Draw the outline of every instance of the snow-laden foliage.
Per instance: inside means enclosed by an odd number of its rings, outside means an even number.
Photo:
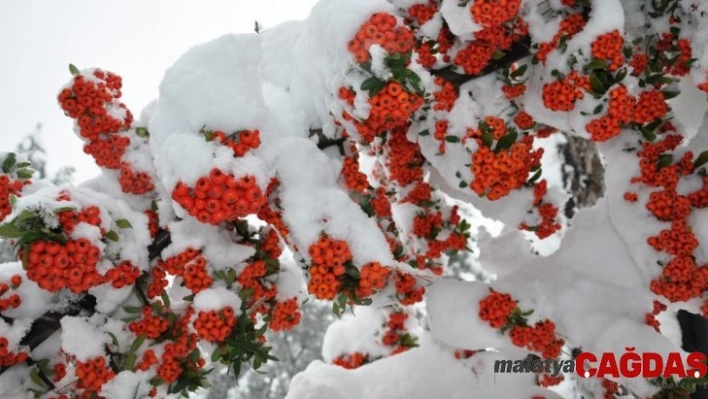
[[[681,352],[678,330],[668,315],[679,308],[708,316],[708,253],[702,243],[707,240],[708,156],[705,128],[688,129],[674,113],[686,92],[708,91],[708,59],[703,48],[708,22],[702,5],[680,0],[647,3],[631,0],[442,0],[321,0],[305,21],[288,23],[259,34],[229,34],[190,49],[166,72],[156,100],[136,118],[121,100],[123,81],[114,72],[70,66],[71,78],[58,94],[59,107],[75,121],[74,131],[103,174],[75,188],[32,179],[31,163],[12,153],[1,153],[0,235],[12,243],[18,261],[1,267],[0,393],[16,397],[85,398],[176,397],[204,386],[215,362],[239,376],[244,363],[254,368],[275,360],[265,334],[290,330],[301,321],[300,308],[308,298],[330,302],[336,315],[352,312],[330,326],[323,344],[323,362],[314,362],[291,382],[289,398],[428,397],[557,397],[549,388],[572,375],[530,374],[495,375],[491,366],[498,359],[523,359],[530,352],[549,360],[568,358],[573,347],[597,353],[625,351]],[[571,227],[560,211],[570,196],[541,169],[550,162],[539,142],[560,130],[597,143],[606,164],[606,198],[576,216]],[[478,262],[494,280],[468,282],[441,277],[451,256],[471,250],[472,208],[504,225],[500,235],[480,234]],[[665,388],[650,380],[618,378],[584,385],[588,395],[608,397],[627,390],[640,397],[684,393],[684,388]],[[538,256],[526,239],[560,241],[559,249],[549,256]]]

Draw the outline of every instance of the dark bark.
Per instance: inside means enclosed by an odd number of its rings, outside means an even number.
[[[596,144],[592,141],[566,134],[567,143],[559,147],[564,159],[564,168],[561,170],[565,187],[569,190],[572,196],[565,208],[565,217],[572,218],[577,208],[592,207],[604,194],[605,190],[604,179],[604,170]]]

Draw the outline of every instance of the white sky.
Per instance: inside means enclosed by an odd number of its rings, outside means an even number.
[[[122,0],[115,2],[88,0],[0,0],[0,151],[13,151],[17,143],[40,122],[43,126],[41,139],[48,152],[50,173],[65,165],[76,166],[75,184],[97,175],[98,171],[91,158],[82,152],[82,143],[73,133],[71,120],[63,114],[56,101],[56,96],[61,86],[69,80],[68,64],[73,62],[78,68],[100,67],[117,73],[123,77],[122,100],[137,117],[144,106],[158,96],[158,86],[166,69],[191,47],[230,32],[253,32],[255,19],[267,29],[285,21],[306,18],[316,0],[222,0],[197,1],[177,0]]]

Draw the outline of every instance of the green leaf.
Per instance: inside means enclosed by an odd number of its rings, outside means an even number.
[[[44,383],[40,377],[37,369],[36,368],[32,368],[30,372],[31,381],[40,386],[45,387]]]
[[[134,353],[138,350],[145,340],[146,338],[146,334],[140,334],[136,340],[132,343],[129,349],[129,353]]]
[[[511,71],[510,77],[512,78],[516,78],[521,76],[524,75],[527,69],[527,64],[523,64],[518,68],[512,72]]]
[[[643,137],[649,141],[653,141],[657,138],[656,134],[652,131],[644,127],[641,127],[640,130],[641,134],[642,132]]]
[[[665,90],[667,91],[662,91],[662,93],[664,97],[665,100],[668,100],[677,97],[682,92],[678,91],[673,91]]]
[[[9,153],[4,161],[2,166],[3,172],[8,173],[10,173],[12,169],[16,162],[16,155],[13,153]]]
[[[604,85],[598,76],[595,72],[594,72],[590,74],[590,83],[592,88],[595,93],[600,94],[604,94],[606,89]]]
[[[542,170],[540,168],[527,182],[528,185],[532,185],[540,178],[542,174]]]
[[[119,347],[119,343],[117,338],[113,333],[106,331],[106,335],[107,333],[111,338],[112,344],[118,348]]]
[[[699,155],[694,162],[694,170],[695,170],[707,163],[708,163],[708,151],[704,151],[699,154]]]
[[[510,148],[516,141],[518,137],[518,133],[515,129],[511,129],[508,133],[497,142],[495,150],[498,151],[504,150]]]
[[[660,155],[659,160],[657,163],[657,165],[659,168],[671,165],[673,158],[672,154],[664,154]]]
[[[618,72],[615,78],[615,82],[621,82],[626,76],[628,72],[627,68],[626,67],[622,67]]]
[[[489,132],[484,132],[482,135],[482,144],[486,146],[487,147],[491,148],[492,145],[494,140],[493,135]]]
[[[459,186],[459,188],[463,188],[461,189],[467,188],[468,184],[468,183],[464,181],[460,181]]]
[[[218,346],[213,352],[210,359],[211,359],[212,362],[215,362],[219,360],[222,356],[221,350]]]
[[[105,234],[105,237],[112,241],[117,242],[119,241],[119,236],[115,231],[111,230]]]
[[[369,91],[381,85],[385,85],[385,82],[384,82],[375,76],[372,76],[364,81],[361,86],[361,90],[368,91]]]
[[[137,358],[137,357],[134,352],[130,352],[124,355],[124,365],[123,365],[126,370],[130,370],[132,371],[134,369]]]
[[[491,58],[494,60],[499,60],[503,58],[506,54],[506,53],[499,49],[494,49],[496,50],[492,53]]]
[[[251,296],[252,296],[255,291],[253,288],[243,288],[245,289],[241,289],[238,293],[238,296],[243,299],[243,298],[247,298]]]
[[[428,129],[424,130],[420,132],[419,131],[419,136],[428,136],[430,133]]]
[[[149,132],[146,128],[140,127],[136,127],[135,130],[136,135],[142,138],[148,138],[149,136]]]
[[[170,301],[169,296],[165,290],[163,290],[161,294],[161,298],[166,307],[170,307]]]
[[[599,114],[603,109],[603,104],[599,104],[594,108],[593,113],[595,115]]]
[[[129,306],[124,306],[123,309],[128,313],[132,313],[134,314],[139,313],[143,310],[139,307]]]
[[[126,219],[119,219],[115,221],[115,222],[118,227],[122,229],[127,229],[132,228],[132,226],[130,222]]]
[[[460,142],[460,138],[456,136],[449,135],[445,137],[445,141],[452,143],[456,143]]]
[[[78,68],[73,64],[70,63],[69,66],[69,70],[71,74],[72,75],[76,75],[80,74],[80,72]]]
[[[360,270],[355,266],[352,265],[348,266],[346,270],[347,274],[348,275],[353,278],[359,280],[361,277]]]
[[[9,239],[20,238],[25,234],[18,227],[11,223],[6,223],[0,226],[0,237]]]
[[[17,170],[17,177],[21,179],[31,179],[34,172],[34,170],[26,168],[22,168]]]
[[[603,70],[607,68],[607,63],[603,60],[596,59],[592,59],[589,63],[585,65],[584,69],[587,70],[594,70],[598,69]]]

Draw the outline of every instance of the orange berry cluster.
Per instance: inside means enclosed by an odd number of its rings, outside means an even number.
[[[148,227],[150,234],[151,238],[154,238],[157,233],[158,232],[160,227],[159,224],[159,218],[157,212],[153,210],[147,210],[143,213],[148,217]]]
[[[256,260],[246,266],[238,277],[238,281],[243,289],[253,289],[253,293],[249,296],[249,306],[260,301],[263,302],[253,314],[260,313],[266,314],[270,308],[268,302],[274,300],[277,293],[277,286],[265,279],[270,274],[266,266],[266,262],[262,260]]]
[[[88,206],[78,211],[74,210],[69,210],[58,212],[59,221],[63,230],[69,234],[73,232],[77,224],[82,223],[86,223],[100,228],[101,226],[100,209],[96,206]],[[68,193],[62,193],[58,199],[64,201],[69,201],[71,200]],[[105,233],[102,228],[100,232]]]
[[[544,84],[542,91],[542,96],[545,108],[555,111],[570,111],[574,109],[575,101],[584,97],[583,91],[590,91],[590,84],[589,77],[585,76],[581,76],[578,72],[573,71],[563,78],[550,83]]]
[[[670,221],[684,219],[691,213],[691,203],[687,196],[680,195],[673,189],[666,189],[661,191],[657,191],[650,194],[649,201],[646,205],[646,208],[658,219],[662,221]]]
[[[538,379],[538,383],[540,386],[545,388],[558,385],[564,380],[564,376],[561,374],[555,377],[550,374],[546,373],[542,373],[542,375]]]
[[[530,170],[540,165],[543,149],[532,150],[533,136],[527,135],[520,142],[516,142],[509,148],[496,152],[482,145],[473,156],[471,170],[475,177],[470,184],[470,188],[479,195],[486,195],[489,200],[494,201],[507,195],[513,190],[519,188],[527,181]]]
[[[385,148],[387,157],[386,166],[390,174],[390,179],[394,181],[402,186],[406,186],[411,183],[423,179],[423,170],[422,166],[425,161],[418,144],[412,142],[407,139],[405,129],[396,129],[389,133]]]
[[[609,91],[609,99],[608,110],[606,115],[592,121],[586,125],[586,129],[591,135],[591,140],[596,141],[603,142],[618,135],[621,131],[621,126],[628,124],[633,120],[635,109],[635,100],[633,96],[629,95],[625,85],[619,85]]]
[[[433,234],[437,235],[437,231],[440,231],[444,222],[442,215],[440,211],[433,213],[428,211],[419,213],[414,217],[412,233],[421,238],[427,238],[434,239]]]
[[[522,130],[528,130],[533,128],[536,124],[536,123],[532,116],[524,111],[519,111],[514,118],[514,123]],[[538,137],[543,137],[539,134],[537,134]]]
[[[514,345],[536,352],[541,353],[543,358],[557,358],[560,356],[562,347],[565,341],[556,337],[555,330],[555,324],[551,321],[547,319],[542,321],[537,322],[533,327],[529,326],[521,326],[517,325],[511,328],[510,333],[510,337]]]
[[[161,296],[164,290],[169,284],[167,278],[167,274],[163,266],[163,264],[159,263],[150,269],[150,273],[152,278],[147,288],[147,297],[150,299]]]
[[[372,45],[378,45],[384,48],[390,54],[398,53],[403,54],[412,50],[414,45],[414,35],[412,31],[406,27],[402,26],[397,26],[398,21],[393,15],[386,13],[376,13],[371,16],[369,20],[363,24],[357,32],[355,38],[348,42],[348,49],[353,54],[355,62],[359,64],[365,63],[371,59],[371,54],[368,52]]]
[[[189,248],[179,254],[170,258],[158,265],[163,267],[169,273],[173,275],[182,277],[184,281],[184,286],[191,290],[195,294],[206,288],[209,288],[213,284],[213,279],[209,274],[207,268],[207,261],[196,249]],[[152,291],[148,288],[153,294],[161,295],[161,287],[158,292],[158,287],[163,285],[162,278],[162,272],[158,271],[154,277],[158,277],[154,280],[161,283],[156,283]]]
[[[408,9],[408,14],[411,18],[411,19],[416,21],[418,25],[422,25],[426,23],[433,18],[435,14],[438,10],[438,6],[437,2],[433,0],[429,0],[427,4],[421,3],[415,4]]]
[[[357,298],[365,298],[370,296],[375,292],[383,288],[386,284],[389,275],[391,271],[389,268],[383,266],[378,262],[370,262],[361,267],[360,274],[360,280],[358,281],[358,285],[356,289]]]
[[[355,369],[369,362],[369,358],[368,354],[364,354],[359,352],[355,352],[355,353],[347,355],[348,354],[341,355],[333,360],[333,364],[342,367],[346,369]]]
[[[115,373],[108,366],[104,357],[100,356],[85,362],[77,361],[75,372],[77,378],[76,387],[85,390],[81,396],[81,398],[88,398],[93,397],[101,391],[101,386],[115,377]]]
[[[260,146],[260,133],[258,129],[253,130],[244,130],[228,135],[222,131],[219,130],[212,132],[211,139],[229,147],[233,152],[236,157],[244,156],[247,152]]]
[[[277,302],[273,308],[271,321],[269,323],[269,327],[273,332],[288,331],[298,325],[301,319],[301,315],[296,298],[292,298],[283,302]]]
[[[569,14],[560,24],[559,29],[550,42],[545,42],[539,43],[538,49],[535,55],[535,58],[545,64],[549,53],[559,45],[561,40],[564,36],[568,39],[572,38],[572,37],[583,29],[586,23],[585,18],[582,14]]]
[[[417,283],[416,279],[411,275],[398,272],[395,275],[395,286],[397,297],[402,305],[408,306],[422,301],[425,291],[425,287],[421,286],[416,287]]]
[[[386,346],[393,347],[391,355],[394,355],[405,351],[410,348],[410,343],[402,341],[408,333],[405,327],[405,323],[409,316],[407,313],[400,311],[398,312],[393,312],[390,314],[386,325],[388,329],[384,333],[382,339],[382,344]]]
[[[688,195],[688,198],[692,206],[696,208],[703,208],[708,207],[708,176],[702,176],[702,182],[703,186],[698,190]]]
[[[658,90],[643,91],[639,96],[634,113],[634,122],[641,124],[650,123],[665,116],[668,111],[668,106],[664,98],[664,94]]]
[[[433,92],[433,100],[434,98],[433,109],[436,111],[451,111],[458,97],[458,94],[453,83],[449,81],[445,81],[442,77],[435,77],[435,84],[440,87],[440,90]]]
[[[670,64],[665,67],[665,71],[670,74],[676,76],[685,76],[690,72],[692,55],[691,43],[688,39],[680,38],[672,33],[666,32],[662,34],[662,38],[656,43],[656,50],[661,52],[670,53],[666,54]],[[678,52],[676,56],[674,54]]]
[[[489,323],[492,328],[499,329],[506,325],[510,314],[517,307],[516,303],[509,294],[504,293],[500,293],[496,291],[491,291],[489,295],[482,299],[479,304],[480,308],[478,314],[480,319]]]
[[[121,166],[121,159],[130,143],[130,138],[127,136],[112,135],[106,139],[98,138],[85,145],[83,149],[85,153],[93,156],[98,166],[110,169],[119,169]]]
[[[314,295],[317,299],[333,300],[339,292],[342,286],[342,280],[346,273],[346,264],[352,260],[352,254],[346,241],[333,239],[322,235],[316,242],[310,246],[308,251],[311,258],[312,265],[309,270],[311,275],[308,285],[308,292]]]
[[[386,218],[392,216],[391,208],[391,204],[388,198],[385,188],[381,187],[376,189],[375,194],[371,201],[371,205],[378,218]]]
[[[632,69],[631,75],[636,76],[642,75],[640,74],[645,71],[648,65],[649,60],[649,56],[647,54],[639,53],[635,53],[630,60],[629,65]]]
[[[155,353],[152,349],[149,349],[144,352],[142,360],[136,365],[136,369],[142,371],[147,371],[149,368],[158,363],[159,359],[157,357]]]
[[[466,46],[457,52],[453,60],[454,64],[463,69],[466,74],[474,75],[480,73],[489,65],[495,51],[499,51],[509,49],[514,42],[522,38],[528,34],[528,27],[523,21],[519,20],[509,26],[497,24],[486,28],[480,31],[475,33],[475,40],[468,42]],[[487,1],[475,1],[473,8],[481,3],[485,3]],[[513,2],[518,2],[518,0],[510,0]]]
[[[0,367],[8,367],[18,363],[24,362],[29,356],[27,352],[20,352],[14,353],[8,350],[9,342],[7,338],[0,336]]]
[[[146,194],[154,189],[154,185],[150,176],[148,173],[143,171],[137,172],[133,170],[130,163],[121,161],[119,181],[123,192],[139,195]]]
[[[522,95],[526,92],[526,85],[522,83],[523,84],[507,85],[502,86],[502,90],[506,98],[511,100],[518,97]]]
[[[144,306],[141,311],[142,319],[139,321],[134,321],[129,324],[129,330],[139,336],[143,334],[148,338],[153,339],[158,339],[169,327],[169,320],[161,314],[165,312],[158,313],[152,306]],[[164,311],[167,309],[159,307]]]
[[[5,298],[0,299],[0,312],[19,307],[21,303],[21,297],[15,293]],[[22,279],[20,275],[12,275],[9,286],[7,283],[0,283],[0,297],[4,296],[10,289],[14,290],[19,287],[22,282]]]
[[[101,257],[101,251],[84,238],[76,240],[69,240],[63,245],[52,241],[38,240],[20,251],[19,258],[24,256],[25,251],[28,251],[26,268],[28,279],[34,281],[43,289],[52,292],[56,292],[63,288],[68,288],[75,293],[83,292],[94,286],[104,283],[105,278],[97,272],[96,267]]]
[[[0,221],[1,221],[12,212],[12,207],[10,201],[10,196],[13,195],[17,197],[21,197],[21,191],[24,185],[30,184],[29,180],[12,179],[11,175],[5,174],[0,174]]]
[[[128,261],[123,261],[118,266],[111,269],[105,275],[107,280],[112,282],[112,286],[117,289],[130,285],[133,285],[142,272]]]
[[[549,203],[543,203],[542,201],[547,192],[547,181],[544,179],[537,183],[534,187],[534,200],[533,205],[537,210],[541,219],[537,225],[532,227],[522,223],[519,227],[520,229],[525,230],[534,231],[537,237],[543,239],[550,236],[561,229],[561,224],[556,222],[556,217],[558,214],[558,208]]]
[[[376,135],[405,125],[407,121],[415,111],[423,105],[424,101],[422,97],[414,93],[410,92],[399,83],[394,81],[389,81],[381,91],[370,97],[368,101],[371,106],[368,118],[362,122],[355,119],[345,110],[342,115],[343,119],[352,122],[364,141],[370,143]]]
[[[101,166],[113,169],[120,168],[120,159],[126,146],[130,139],[126,137],[116,137],[115,134],[122,130],[129,129],[134,118],[125,105],[117,101],[121,96],[122,78],[112,73],[96,69],[91,74],[79,74],[75,76],[70,84],[59,93],[58,100],[62,108],[69,117],[76,120],[76,125],[82,138],[89,141],[83,150],[93,156],[97,163]]]
[[[218,311],[200,311],[193,325],[199,337],[209,342],[223,342],[230,336],[236,323],[236,318],[232,307],[228,306]]]
[[[660,332],[660,324],[656,317],[658,314],[667,309],[667,306],[660,302],[655,300],[653,303],[653,309],[651,313],[646,313],[646,324],[654,328],[656,332]]]
[[[470,10],[472,15],[472,16],[476,22],[483,26],[488,27],[502,24],[515,18],[518,13],[521,4],[521,0],[475,0]]]
[[[624,39],[618,30],[613,31],[596,37],[591,46],[592,54],[593,58],[601,60],[610,61],[608,68],[611,71],[615,71],[624,64],[624,56],[622,50],[624,43]]]
[[[172,198],[192,216],[202,223],[216,225],[225,221],[229,222],[234,221],[238,218],[257,213],[267,201],[261,190],[256,184],[256,179],[252,176],[244,176],[238,179],[232,174],[226,174],[217,168],[213,168],[209,175],[200,177],[193,188],[182,182],[178,183],[172,193]]]
[[[62,380],[66,375],[67,374],[66,369],[66,365],[62,363],[58,363],[53,366],[53,370],[55,374],[52,380],[54,382],[58,382]]]
[[[187,332],[187,327],[194,312],[190,306],[185,314],[178,321],[173,328],[172,335],[178,337],[175,341],[166,343],[161,359],[161,363],[157,370],[157,376],[167,383],[171,383],[177,380],[183,373],[184,367],[197,368],[204,364],[204,359],[197,359],[196,364],[186,357],[196,348],[198,340],[197,334]]]
[[[353,156],[351,157],[345,157],[343,164],[341,173],[344,178],[344,182],[347,188],[352,191],[358,193],[363,194],[369,189],[369,183],[366,174],[359,171],[358,156]]]

